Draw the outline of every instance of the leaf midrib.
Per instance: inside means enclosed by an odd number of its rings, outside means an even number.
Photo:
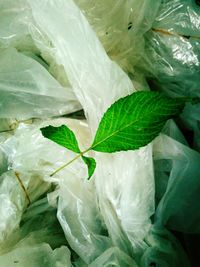
[[[140,119],[138,119],[132,122],[118,130],[114,132],[108,136],[97,143],[93,146],[93,145],[89,148],[92,149],[93,149],[97,146],[111,137],[121,131],[122,131],[131,125],[138,122],[140,120],[146,117],[144,116],[145,117],[140,117]],[[149,112],[149,113],[148,115],[155,112],[154,110],[153,112]]]

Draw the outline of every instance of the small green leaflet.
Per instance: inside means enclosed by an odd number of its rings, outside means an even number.
[[[82,156],[83,161],[85,162],[88,167],[88,177],[89,175],[88,179],[91,178],[91,177],[93,174],[95,170],[96,166],[96,162],[93,158],[84,156]]]
[[[169,98],[157,92],[141,91],[142,92],[137,92],[120,99],[109,108],[104,115],[99,125],[95,138],[91,147],[95,151],[112,153],[110,152],[133,150],[137,149],[148,144],[159,134],[167,120],[179,114],[183,110],[185,102],[182,100],[177,98],[175,99]]]
[[[94,159],[90,157],[83,156],[82,153],[79,148],[77,140],[74,134],[66,125],[63,125],[58,127],[48,126],[40,129],[44,137],[45,137],[66,148],[76,153],[80,154],[83,160],[86,164],[88,168],[88,179],[93,175],[96,165],[96,163]]]
[[[81,157],[88,167],[89,179],[92,175],[96,167],[96,163],[93,158],[82,156],[90,150],[110,153],[120,151],[134,150],[144,146],[151,142],[160,132],[168,119],[172,118],[181,113],[187,100],[183,98],[177,98],[173,99],[165,96],[162,94],[157,92],[141,91],[142,92],[137,92],[122,98],[115,102],[105,113],[100,123],[93,142],[91,146],[86,150],[82,152],[80,151],[77,140],[73,132],[65,125],[58,127],[49,126],[41,129],[43,136],[71,150],[79,155],[67,163],[62,166],[50,175],[52,176],[57,172],[67,166],[79,157]]]
[[[67,126],[63,125],[58,127],[48,126],[40,129],[42,133],[43,136],[66,148],[76,153],[81,153],[81,152],[79,148],[77,140],[74,134]]]

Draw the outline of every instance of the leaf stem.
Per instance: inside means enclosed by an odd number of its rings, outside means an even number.
[[[23,190],[28,201],[28,205],[32,204],[31,203],[28,193],[20,177],[18,172],[15,172],[15,175],[20,185]]]
[[[91,150],[91,147],[89,147],[89,148],[82,152],[76,156],[71,160],[57,169],[52,173],[51,172],[50,177],[54,176],[54,175],[66,167],[72,163],[80,157],[82,156],[90,150]]]

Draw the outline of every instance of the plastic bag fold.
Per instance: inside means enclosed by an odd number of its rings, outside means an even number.
[[[33,59],[21,53],[17,52],[17,50],[13,48],[14,49],[6,49],[0,53],[0,118],[16,118],[22,120],[32,118],[45,118],[73,112],[80,109],[80,105],[77,101],[70,87],[68,88],[63,88],[48,72],[43,66]]]
[[[138,267],[138,266],[132,258],[131,258],[119,249],[116,247],[112,247],[104,252],[104,253],[88,266],[91,267],[99,267],[103,266],[108,267],[113,265],[114,266],[119,266],[130,267],[130,266],[134,267]]]
[[[156,212],[155,223],[158,225],[166,226],[167,228],[185,233],[199,233],[199,226],[198,222],[200,218],[200,215],[198,207],[199,191],[200,186],[199,177],[200,173],[199,171],[200,157],[199,153],[176,141],[171,138],[161,134],[154,142],[154,160],[169,160],[172,162],[168,167],[168,175],[165,176],[165,181],[161,181],[165,183],[163,190],[164,194],[161,199]],[[166,168],[166,163],[163,167]]]

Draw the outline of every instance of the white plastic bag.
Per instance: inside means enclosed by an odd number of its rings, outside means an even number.
[[[41,200],[37,201],[28,208],[24,214],[22,220],[20,229],[17,229],[10,238],[9,238],[0,252],[0,266],[7,266],[16,267],[14,266],[26,267],[27,265],[35,267],[42,266],[59,266],[66,267],[71,266],[71,254],[69,250],[66,245],[66,241],[63,234],[62,230],[58,223],[56,216],[56,210],[48,205],[46,198]]]
[[[99,41],[84,16],[77,7],[71,0],[67,1],[60,0],[56,2],[48,1],[35,1],[29,0],[35,21],[38,25],[39,29],[45,33],[51,41],[55,49],[55,54],[58,62],[63,65],[72,86],[76,95],[83,107],[93,134],[97,127],[100,119],[107,108],[116,100],[134,91],[133,87],[130,80],[124,72],[113,62],[108,57]],[[141,253],[145,246],[143,239],[147,233],[151,224],[150,217],[154,211],[154,187],[153,172],[151,152],[151,146],[133,152],[122,152],[111,155],[103,154],[96,154],[97,166],[95,174],[95,179],[101,212],[103,216],[110,235],[114,244],[131,255],[132,253],[131,243],[135,253]]]
[[[0,54],[0,118],[15,118],[19,119],[40,118],[44,118],[73,112],[81,108],[74,95],[70,87],[66,88],[62,87],[48,72],[43,66],[33,59],[18,52],[14,48],[3,50]]]

